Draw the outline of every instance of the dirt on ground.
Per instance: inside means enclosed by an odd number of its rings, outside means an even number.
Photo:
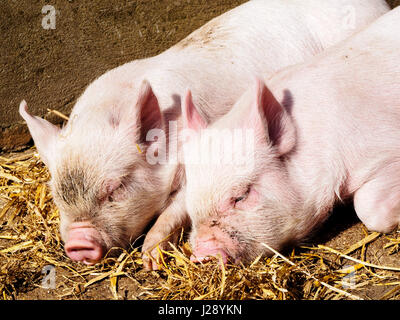
[[[26,144],[31,138],[17,111],[20,100],[25,99],[34,114],[42,116],[46,114],[48,108],[58,110],[68,115],[76,100],[90,82],[108,70],[130,61],[155,55],[165,50],[214,17],[246,1],[244,0],[218,0],[214,1],[200,0],[98,0],[78,1],[74,0],[34,1],[20,1],[6,0],[0,2],[0,91],[0,149],[15,149]],[[41,9],[46,5],[52,5],[55,10],[55,29],[44,29],[42,23],[51,26],[46,16],[51,12]],[[61,118],[47,116],[48,120],[59,123]]]
[[[98,300],[121,299],[137,300],[200,297],[213,291],[225,282],[218,277],[213,280],[209,276],[221,274],[218,263],[206,264],[193,274],[193,267],[175,259],[159,271],[147,271],[143,269],[140,253],[140,241],[135,243],[135,247],[128,250],[117,249],[117,258],[108,258],[89,268],[66,257],[59,235],[59,223],[58,214],[47,188],[43,188],[50,175],[34,153],[35,149],[29,149],[23,152],[0,155],[0,177],[10,179],[4,183],[0,180],[0,190],[14,188],[12,192],[0,197],[0,292],[4,299],[31,300]],[[229,291],[242,282],[243,289],[233,295],[237,300],[242,294],[260,299],[344,299],[348,298],[377,299],[400,299],[400,234],[397,230],[389,234],[381,234],[368,231],[358,218],[351,204],[341,204],[334,209],[326,223],[301,245],[280,252],[292,261],[260,260],[255,263],[256,269],[248,266],[227,266],[225,295],[229,298]],[[348,297],[323,288],[319,283],[325,282],[352,295]],[[27,167],[26,176],[21,176],[11,169],[14,165]],[[349,273],[339,277],[337,272],[350,267],[356,268]],[[7,209],[8,204],[14,204],[16,211]],[[190,257],[190,248],[183,251],[186,257]],[[49,287],[48,279],[53,280],[54,288]],[[398,271],[385,270],[386,267],[399,269]],[[3,160],[13,158],[21,159],[17,161]],[[281,287],[271,284],[277,280]],[[279,294],[286,291],[286,298]],[[339,257],[338,252],[348,255]],[[28,200],[33,206],[26,205]],[[32,176],[31,171],[38,171]],[[298,267],[292,266],[293,261]],[[182,241],[185,247],[185,237]]]
[[[17,126],[22,122],[17,112],[17,106],[22,99],[26,99],[30,105],[34,107],[34,113],[44,115],[48,108],[56,109],[68,115],[76,100],[89,83],[109,69],[135,59],[151,56],[159,53],[177,42],[212,18],[246,1],[243,0],[217,0],[213,1],[201,0],[137,0],[133,1],[105,0],[75,1],[54,0],[50,2],[57,10],[56,30],[44,30],[40,22],[44,15],[40,10],[49,1],[19,1],[7,0],[0,3],[0,30],[2,36],[0,50],[0,149],[20,148],[26,145],[30,139],[26,126]],[[344,206],[333,211],[331,218],[309,243],[314,244],[322,244],[340,251],[344,251],[368,234],[351,206]],[[109,280],[97,282],[85,288],[77,285],[75,294],[64,297],[65,288],[57,286],[56,290],[40,288],[40,275],[33,275],[32,282],[18,285],[27,289],[18,291],[17,299],[112,299],[116,296],[111,292]],[[383,249],[391,238],[397,238],[399,233],[395,232],[389,235],[381,235],[364,247],[356,250],[352,253],[352,257],[380,265],[400,267],[399,252]],[[139,299],[146,290],[146,281],[150,284],[160,277],[159,273],[138,270],[134,277],[122,277],[118,282],[118,294],[123,299]],[[392,286],[370,285],[357,292],[358,296],[368,299],[395,298],[398,282]],[[65,283],[66,270],[56,268],[56,283]],[[46,118],[55,123],[61,120],[49,114]],[[389,1],[393,7],[400,4],[399,0]],[[393,278],[399,280],[399,273],[393,273]],[[0,239],[0,249],[7,242]]]
[[[108,277],[87,287],[76,285],[74,290],[71,294],[71,284],[65,281],[71,278],[71,273],[65,268],[55,268],[57,289],[46,289],[42,287],[43,275],[35,275],[28,283],[24,284],[25,289],[21,289],[15,298],[23,300],[52,300],[56,299],[73,300],[102,300],[115,299],[115,294],[111,288]],[[310,255],[314,254],[312,250],[307,249],[308,246],[312,247],[323,245],[343,253],[353,245],[362,240],[370,233],[358,219],[351,205],[347,205],[334,210],[331,217],[318,233],[303,245],[307,248],[297,247],[295,251]],[[344,285],[340,288],[366,300],[389,299],[400,299],[399,293],[400,273],[371,268],[367,273],[356,270],[347,277],[348,286]],[[165,273],[157,271],[147,271],[140,268],[131,271],[132,276],[123,276],[118,279],[117,292],[118,299],[135,300],[147,299],[146,289],[152,290],[165,281]],[[367,244],[364,248],[360,247],[349,255],[353,258],[380,266],[386,266],[400,268],[400,256],[399,249],[393,250],[385,249],[385,246],[391,243],[390,239],[398,239],[400,234],[396,231],[390,234],[379,234],[376,239]],[[346,267],[357,266],[352,260],[341,259],[335,255],[326,256],[322,255],[328,262]],[[90,278],[95,278],[102,273],[93,272]],[[83,283],[77,275],[74,280],[78,283]],[[291,251],[286,251],[284,255],[289,256]],[[386,280],[378,281],[379,277]],[[71,262],[71,268],[76,264]],[[373,276],[367,274],[373,272]],[[328,278],[330,276],[326,276],[321,279]],[[305,290],[304,286],[301,290]]]

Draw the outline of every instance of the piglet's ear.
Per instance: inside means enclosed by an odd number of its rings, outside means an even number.
[[[191,90],[188,90],[184,98],[184,99],[182,107],[182,113],[184,125],[185,128],[190,129],[197,131],[198,131],[207,127],[207,123],[206,122],[199,113],[196,108],[193,102]]]
[[[60,130],[58,127],[43,119],[39,117],[33,116],[28,113],[27,104],[25,100],[20,103],[19,110],[20,114],[26,122],[37,149],[44,163],[49,167],[51,161],[52,153],[52,147],[58,134]]]
[[[256,78],[255,85],[256,104],[253,106],[257,108],[253,114],[255,113],[259,115],[254,121],[259,122],[257,128],[263,128],[271,144],[276,147],[278,155],[281,156],[291,151],[295,145],[296,133],[295,127],[290,116],[283,106],[279,103],[271,92],[262,81]]]
[[[147,80],[144,80],[139,91],[139,94],[136,106],[137,111],[138,109],[137,118],[138,126],[140,129],[140,141],[145,143],[147,133],[152,129],[158,128],[161,129],[163,128],[163,119],[159,104],[157,98],[154,93],[150,84]]]

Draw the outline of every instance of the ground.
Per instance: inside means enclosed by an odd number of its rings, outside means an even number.
[[[125,250],[115,248],[115,257],[108,256],[95,266],[87,266],[69,260],[65,255],[58,229],[59,223],[58,213],[46,184],[50,175],[32,147],[23,152],[14,152],[0,156],[0,263],[0,296],[5,299],[66,299],[70,300],[119,299],[324,299],[398,299],[400,291],[400,262],[399,255],[400,237],[397,230],[387,235],[368,231],[358,219],[350,203],[336,207],[327,222],[309,240],[294,248],[289,248],[271,258],[261,258],[250,265],[242,266],[228,265],[222,269],[217,259],[199,266],[189,261],[190,249],[183,234],[177,250],[164,254],[165,263],[160,266],[160,270],[150,272],[143,269],[139,245]],[[342,273],[350,267],[355,267],[350,272]],[[50,268],[54,273],[45,273]]]
[[[313,244],[323,244],[329,247],[342,251],[363,238],[365,235],[365,227],[360,223],[354,215],[349,219],[334,219],[337,225],[330,224],[324,228],[325,231],[332,234],[332,238],[324,234],[318,234],[323,238],[331,238],[324,242],[313,241]],[[388,250],[383,250],[384,245],[389,242],[384,235],[379,238],[368,246],[364,257],[365,261],[384,266],[400,267],[400,253],[388,255]],[[400,280],[399,273],[394,273],[393,276],[397,281],[391,280],[387,282],[396,282],[396,285],[375,285],[371,283],[363,287],[362,290],[356,291],[358,296],[364,299],[380,299],[395,288],[399,289]],[[65,298],[72,299],[114,299],[114,296],[110,289],[109,281],[103,281],[90,287],[81,295],[77,294],[76,296],[71,295]],[[137,280],[124,277],[118,281],[118,292],[121,299],[142,299],[140,294],[144,291]],[[41,288],[36,288],[27,292],[18,294],[17,299],[59,299],[63,293],[63,288],[57,288],[57,290],[48,290]],[[156,271],[150,272],[150,277],[147,271],[140,270],[135,276],[145,280],[149,282],[157,282],[158,276]],[[57,274],[57,283],[63,275],[62,269]],[[391,298],[400,299],[396,296],[397,289],[393,296],[386,297]],[[350,260],[346,265],[354,265]],[[361,258],[359,253],[353,257]],[[356,280],[355,285],[360,284]],[[335,231],[338,229],[343,229],[340,231]]]
[[[57,27],[54,31],[48,30],[44,31],[40,24],[43,15],[39,9],[48,2],[42,1],[27,1],[19,2],[8,0],[0,3],[0,29],[3,36],[0,51],[1,62],[4,67],[0,72],[0,144],[3,149],[22,148],[27,144],[29,137],[25,126],[15,126],[22,123],[16,111],[19,101],[24,98],[34,107],[38,114],[45,115],[47,108],[56,109],[68,114],[80,93],[94,79],[109,69],[131,60],[157,54],[175,43],[213,17],[245,1],[243,0],[221,0],[215,1],[195,0],[87,1],[83,2],[54,0],[52,4],[58,9]],[[398,272],[385,271],[378,268],[362,268],[355,271],[354,278],[348,278],[353,287],[339,286],[331,271],[358,263],[315,248],[321,244],[342,252],[371,234],[357,218],[350,204],[336,209],[327,223],[306,245],[314,249],[298,248],[283,253],[302,270],[296,269],[278,258],[263,262],[267,267],[261,267],[257,274],[245,269],[227,268],[226,281],[235,280],[240,273],[240,280],[253,279],[242,287],[248,297],[263,298],[297,298],[301,299],[322,298],[347,298],[324,289],[319,282],[303,273],[308,272],[318,279],[365,299],[399,299],[400,280]],[[134,250],[126,254],[122,252],[120,261],[110,261],[94,268],[83,269],[60,255],[55,263],[43,260],[39,263],[29,257],[20,264],[33,264],[31,269],[6,263],[18,253],[3,253],[0,269],[2,297],[8,299],[127,299],[178,298],[208,297],[195,286],[190,290],[174,295],[174,288],[182,288],[176,273],[179,268],[148,272],[141,269],[140,260]],[[381,266],[400,267],[398,248],[399,234],[395,231],[388,235],[377,235],[374,240],[349,253],[351,257]],[[0,245],[0,252],[19,243],[13,238],[20,234],[20,226],[12,225],[12,214],[3,210],[6,201],[0,202]],[[56,265],[56,289],[45,289],[41,287],[44,275],[40,272],[44,265]],[[251,281],[261,281],[264,272],[269,280],[276,279],[267,272],[278,273],[277,285],[253,290]],[[40,233],[32,241],[47,243],[48,239]],[[11,270],[21,270],[19,277],[6,273]],[[62,252],[62,244],[55,243],[53,249]],[[290,270],[295,276],[280,274],[281,270]],[[46,117],[55,123],[58,119],[50,115]],[[39,249],[38,253],[47,255],[47,249]],[[114,277],[110,276],[119,268],[120,274]],[[103,279],[90,283],[95,278],[104,275]],[[238,294],[231,297],[224,292],[226,298],[239,298]],[[398,5],[400,1],[393,0],[391,5]],[[296,294],[290,295],[291,287]]]

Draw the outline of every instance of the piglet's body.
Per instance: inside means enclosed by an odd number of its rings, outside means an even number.
[[[271,0],[267,1],[251,1],[211,21],[168,50],[155,57],[134,61],[109,71],[90,84],[75,105],[67,125],[61,130],[42,119],[29,115],[25,103],[21,104],[20,112],[27,122],[40,155],[48,167],[52,176],[51,187],[55,202],[60,210],[62,239],[66,242],[67,254],[74,260],[94,263],[113,246],[126,246],[137,239],[152,220],[162,213],[147,237],[143,247],[144,251],[151,250],[172,231],[185,222],[185,210],[180,192],[183,177],[181,168],[177,162],[159,163],[149,163],[147,155],[164,148],[161,138],[148,139],[147,134],[153,129],[160,129],[170,133],[170,121],[176,121],[177,131],[181,127],[180,102],[186,88],[192,88],[197,109],[207,121],[212,121],[226,113],[243,91],[254,75],[269,75],[286,66],[303,61],[352,34],[389,10],[385,0],[292,0],[288,1]],[[83,236],[87,230],[87,240]],[[88,227],[82,229],[82,223]]]
[[[187,187],[186,204],[193,223],[191,239],[195,260],[201,260],[208,255],[220,254],[225,261],[229,258],[234,261],[248,261],[268,252],[263,243],[280,250],[284,245],[301,241],[324,221],[336,202],[340,200],[353,199],[357,215],[370,230],[388,232],[399,226],[400,218],[400,37],[394,30],[400,30],[400,7],[385,15],[363,31],[337,46],[325,52],[307,63],[287,68],[267,81],[267,87],[260,80],[243,95],[228,114],[216,122],[211,128],[216,129],[253,128],[255,133],[254,165],[250,168],[242,167],[195,164],[186,166]],[[185,146],[189,155],[198,147],[199,136]],[[185,105],[186,114],[192,114],[190,100]],[[199,128],[206,128],[206,122],[197,121]],[[209,146],[204,145],[199,153],[207,151]],[[187,120],[189,128],[193,118],[189,116]]]

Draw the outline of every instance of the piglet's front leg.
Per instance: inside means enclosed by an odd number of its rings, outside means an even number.
[[[158,247],[163,250],[167,250],[170,249],[169,242],[175,244],[176,244],[182,229],[182,227],[186,229],[190,223],[189,216],[187,215],[184,203],[184,191],[179,191],[172,203],[164,210],[146,236],[142,248],[142,256],[144,268],[148,270],[157,270],[160,260]]]

